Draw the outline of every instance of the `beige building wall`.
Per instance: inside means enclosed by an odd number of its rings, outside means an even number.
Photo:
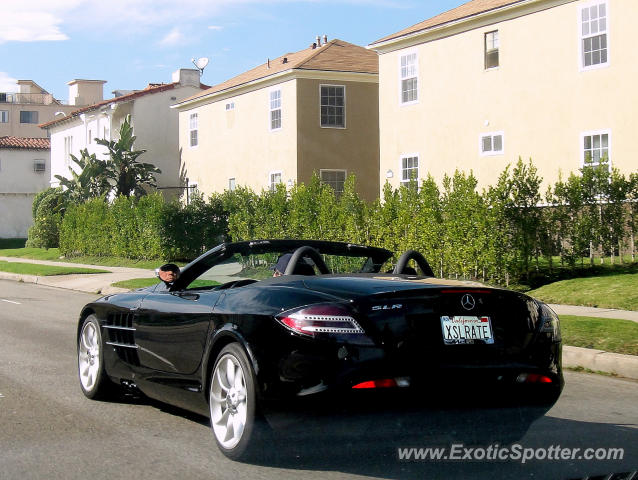
[[[180,109],[179,118],[180,145],[184,176],[188,178],[190,183],[196,183],[204,196],[229,189],[229,179],[234,178],[236,186],[248,186],[258,193],[263,189],[269,188],[269,173],[280,172],[283,183],[297,180],[297,153],[296,138],[297,126],[296,111],[297,97],[296,80],[292,79],[281,83],[273,83],[262,88],[228,97],[218,97],[214,102],[187,109]],[[270,91],[281,89],[282,124],[280,129],[270,130]],[[198,144],[190,147],[190,118],[191,114],[197,114],[198,130]]]
[[[610,134],[610,157],[613,166],[626,173],[638,169],[635,142],[635,110],[638,105],[638,91],[635,87],[638,69],[629,34],[638,21],[638,10],[634,2],[623,0],[607,0],[609,65],[585,71],[580,66],[580,7],[594,2],[536,2],[547,5],[560,5],[507,20],[493,18],[467,31],[432,40],[421,38],[418,44],[380,55],[380,167],[382,187],[388,171],[392,170],[391,184],[396,187],[400,181],[402,155],[419,155],[420,179],[432,174],[439,182],[445,174],[452,175],[455,169],[475,172],[480,188],[494,183],[507,164],[514,164],[520,156],[526,161],[531,158],[544,179],[544,189],[558,180],[560,173],[576,172],[582,165],[582,133],[604,131]],[[410,51],[416,52],[418,57],[419,102],[411,105],[400,105],[400,56]],[[494,30],[499,32],[499,67],[488,70],[484,69],[484,34]],[[501,131],[504,136],[504,153],[481,157],[479,145],[481,134]]]
[[[378,85],[376,81],[371,83],[344,81],[308,79],[298,79],[298,98],[297,109],[299,121],[298,135],[299,182],[308,183],[314,171],[318,173],[323,169],[346,170],[346,175],[355,174],[357,181],[357,187],[361,197],[371,202],[377,197],[379,189],[379,173],[378,106]],[[345,85],[346,112],[345,128],[321,128],[320,123],[320,85]]]
[[[1,148],[0,156],[0,238],[26,238],[29,227],[33,224],[32,215],[32,205],[35,194],[49,187],[50,155],[50,150],[12,149]],[[44,162],[44,171],[36,171],[33,164],[36,160]]]

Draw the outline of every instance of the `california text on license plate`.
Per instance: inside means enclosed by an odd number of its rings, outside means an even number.
[[[472,344],[476,343],[493,344],[494,340],[491,325],[490,317],[484,316],[441,316],[441,323],[443,334],[443,340],[446,345],[461,344]]]

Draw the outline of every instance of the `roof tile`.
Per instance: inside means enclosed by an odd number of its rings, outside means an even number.
[[[21,149],[42,150],[46,150],[50,149],[50,138],[32,138],[8,136],[0,137],[0,148],[11,149]]]
[[[404,36],[451,22],[464,19],[472,16],[492,10],[511,4],[518,3],[525,0],[472,0],[455,8],[395,33],[384,37],[370,44],[372,46],[379,43]]]
[[[285,54],[256,67],[184,100],[180,103],[187,102],[198,98],[217,93],[255,81],[267,78],[276,74],[294,69],[347,72],[378,74],[378,56],[376,52],[367,49],[338,39],[335,39],[315,49],[311,46],[301,51]]]

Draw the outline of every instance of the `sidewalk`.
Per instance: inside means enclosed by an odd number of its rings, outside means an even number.
[[[10,257],[0,257],[0,260],[11,262],[34,263],[49,265],[94,268],[110,271],[112,273],[92,274],[83,274],[48,276],[37,276],[16,274],[0,272],[0,279],[19,281],[68,289],[103,295],[128,291],[129,290],[111,286],[112,283],[135,278],[154,278],[156,273],[152,270],[123,267],[115,267],[78,264],[60,261],[47,261],[26,259]],[[638,380],[638,356],[616,354],[598,350],[567,346],[563,346],[563,367],[581,367],[594,371],[600,371]],[[638,312],[621,310],[565,305],[549,305],[557,314],[622,319],[638,322]]]
[[[0,257],[0,259],[8,262],[27,263],[70,267],[93,268],[109,271],[111,273],[89,274],[81,274],[46,276],[37,276],[0,272],[0,279],[20,281],[86,292],[88,293],[107,294],[125,292],[129,290],[111,286],[112,283],[135,278],[155,278],[154,270],[124,267],[117,267],[79,264],[60,261],[50,261],[26,259],[13,257]]]

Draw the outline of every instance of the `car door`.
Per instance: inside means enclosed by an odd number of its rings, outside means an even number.
[[[193,374],[200,365],[212,316],[212,310],[220,295],[218,291],[204,290],[184,290],[175,292],[161,291],[152,293],[145,297],[138,310],[136,337],[140,366],[168,373]]]

